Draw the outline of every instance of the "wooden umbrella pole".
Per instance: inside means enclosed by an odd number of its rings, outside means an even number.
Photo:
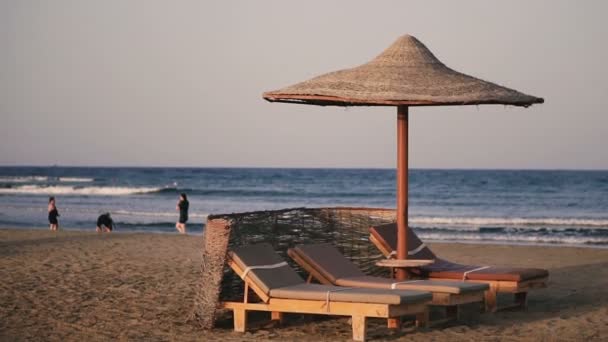
[[[408,201],[408,110],[408,106],[398,106],[397,121],[397,176],[397,225],[398,229],[397,244],[397,259],[407,259],[408,254],[407,249]],[[407,277],[407,273],[405,269],[397,269],[396,279],[404,281]]]

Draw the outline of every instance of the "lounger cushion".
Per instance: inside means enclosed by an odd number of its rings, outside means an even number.
[[[413,259],[420,259],[433,258],[437,261],[430,265],[418,268],[411,269],[412,272],[424,277],[462,280],[466,272],[482,267],[477,265],[464,265],[437,258],[433,252],[426,246],[413,256],[409,256]],[[499,281],[511,281],[520,282],[524,281],[544,278],[548,276],[548,271],[544,269],[532,268],[500,267],[492,266],[485,269],[469,273],[465,276],[467,280]],[[379,226],[370,228],[370,233],[383,244],[390,249],[395,250],[396,248],[397,231],[396,224],[386,224]],[[408,250],[416,249],[422,243],[415,233],[412,229],[408,229],[407,240],[408,246]]]
[[[407,239],[408,259],[421,259],[425,260],[432,259],[436,259],[437,257],[428,247],[420,248],[423,243],[418,237],[412,229],[407,229]],[[396,251],[397,245],[397,225],[394,223],[376,226],[370,228],[370,233],[378,240],[392,251]],[[411,252],[418,250],[415,254]]]
[[[284,266],[271,269],[258,269],[252,268],[247,275],[264,293],[269,294],[271,289],[306,283],[288,264]],[[233,249],[229,254],[236,264],[244,270],[248,267],[253,267],[263,265],[272,265],[280,263],[284,261],[274,250],[270,244],[266,243],[262,243],[254,245],[244,246]]]
[[[352,277],[361,277],[365,275],[357,266],[347,259],[333,246],[329,244],[310,244],[306,245],[299,245],[292,249],[296,253],[310,265],[333,284],[336,284],[337,279]]]
[[[316,284],[301,284],[298,285],[274,289],[270,290],[270,297],[275,298],[309,300],[326,300],[329,292],[329,300],[335,302],[371,303],[376,304],[389,304],[394,305],[419,303],[428,301],[432,299],[432,295],[428,292],[403,290],[394,290],[390,291],[373,289],[350,288]]]
[[[340,253],[337,248],[330,244],[309,244],[307,245],[298,245],[290,251],[300,257],[307,265],[300,265],[306,269],[313,268],[334,285],[349,287],[371,288],[384,289],[391,289],[391,285],[397,281],[381,277],[367,276],[353,263]],[[489,286],[485,284],[468,283],[452,281],[421,280],[418,280],[396,285],[396,289],[406,289],[456,294],[488,290]]]
[[[506,267],[490,266],[489,268],[483,269],[466,274],[466,280],[473,280],[496,281],[512,281],[519,282],[544,278],[548,276],[548,271],[544,269],[532,268],[524,268]],[[432,278],[455,279],[462,280],[466,272],[485,266],[465,265],[454,263],[444,260],[439,259],[434,264],[419,268],[420,275]]]
[[[428,292],[416,291],[391,291],[371,289],[349,289],[328,285],[306,284],[300,276],[288,265],[270,269],[256,269],[255,266],[275,265],[285,261],[275,253],[271,245],[264,243],[260,244],[245,246],[234,249],[228,254],[241,269],[251,268],[246,276],[268,295],[273,298],[312,300],[326,300],[329,292],[329,301],[383,304],[403,304],[424,302],[432,299],[432,294]]]
[[[391,289],[393,284],[395,284],[395,289],[402,290],[417,290],[438,293],[460,294],[484,291],[489,289],[489,285],[482,283],[474,283],[458,281],[426,280],[409,280],[402,282],[396,280],[371,276],[363,276],[361,277],[356,277],[340,279],[337,281],[336,285],[348,287],[359,287],[383,289]]]

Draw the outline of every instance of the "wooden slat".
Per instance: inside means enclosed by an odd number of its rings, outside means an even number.
[[[365,341],[367,327],[366,316],[354,315],[352,317],[352,324],[353,340],[356,341]]]
[[[387,327],[390,329],[400,329],[401,327],[401,319],[399,318],[388,318],[387,321]]]
[[[398,290],[415,290],[433,292],[448,294],[458,296],[462,294],[454,292],[459,288],[456,287],[459,283],[455,281],[451,281],[454,285],[426,284],[419,282],[415,282],[395,285]],[[481,293],[485,290],[479,290],[475,292]],[[432,278],[428,280],[433,280]]]
[[[255,282],[251,281],[248,275],[244,281],[256,294],[262,301],[267,302],[270,298]],[[242,278],[242,275],[244,271],[231,257],[228,256],[227,263],[233,270],[237,275]]]
[[[360,315],[368,317],[376,317],[383,318],[396,317],[423,312],[426,308],[426,303],[422,303],[409,305],[398,305],[340,302],[330,302],[328,309],[325,301],[299,300],[273,298],[267,303],[222,302],[220,306],[221,308],[237,310],[270,311],[292,313],[335,315],[340,315],[345,316]]]
[[[277,322],[282,323],[283,321],[283,316],[284,316],[282,312],[274,311],[272,311],[271,314],[271,320],[275,321],[279,321]]]
[[[481,280],[475,280],[467,279],[466,282],[481,283],[487,284],[496,288],[498,292],[504,292],[511,293],[524,292],[530,289],[538,288],[542,288],[546,287],[547,277],[536,279],[521,282],[513,281],[503,281]],[[430,280],[446,280],[453,281],[456,279],[436,277],[431,277]]]
[[[380,251],[385,257],[389,256],[392,251],[390,248],[391,247],[386,246],[382,243],[372,234],[370,234],[369,237],[369,241],[373,243]]]
[[[398,317],[408,315],[412,315],[423,312],[428,309],[428,301],[427,303],[409,304],[410,305],[401,306],[393,305],[389,306],[389,317]]]
[[[476,302],[480,302],[484,300],[484,291],[478,291],[474,292],[461,294],[437,293],[433,293],[433,299],[430,305],[451,306],[455,305],[466,304]]]
[[[484,296],[485,304],[485,308],[487,312],[493,312],[497,311],[497,284],[495,283],[491,283],[489,284],[490,288],[489,289],[485,291]]]
[[[238,332],[244,332],[246,331],[247,319],[247,315],[246,310],[242,309],[233,309],[233,314],[234,330]]]

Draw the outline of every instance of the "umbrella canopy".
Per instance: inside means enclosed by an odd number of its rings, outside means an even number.
[[[264,93],[263,97],[270,102],[291,102],[308,104],[349,106],[362,105],[368,106],[375,105],[387,106],[404,105],[410,106],[439,105],[505,104],[526,107],[535,103],[542,103],[543,99],[526,94],[452,70],[437,59],[429,49],[413,36],[404,35],[373,60],[358,67],[331,72],[285,88]]]
[[[424,44],[412,36],[404,35],[372,61],[357,67],[328,73],[282,89],[264,93],[263,97],[268,101],[323,105],[350,106],[397,106],[397,210],[396,215],[398,232],[397,241],[397,259],[405,260],[408,256],[407,245],[408,203],[408,128],[409,106],[451,105],[501,104],[527,107],[535,103],[544,103],[543,99],[526,94],[452,70],[439,61]],[[397,280],[403,280],[408,276],[404,268],[397,270]]]

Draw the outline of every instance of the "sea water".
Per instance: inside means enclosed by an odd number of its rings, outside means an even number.
[[[189,232],[201,234],[208,214],[226,213],[298,207],[356,206],[395,208],[395,169],[302,169],[250,168],[103,168],[81,167],[0,167],[0,227],[47,227],[47,204],[49,196],[55,196],[60,214],[60,228],[94,230],[97,216],[110,211],[117,225],[117,231],[172,232],[179,213],[174,209],[180,193],[187,193],[190,203]],[[438,241],[548,244],[608,247],[608,171],[460,170],[437,170],[415,169],[409,171],[409,223],[424,240]]]

